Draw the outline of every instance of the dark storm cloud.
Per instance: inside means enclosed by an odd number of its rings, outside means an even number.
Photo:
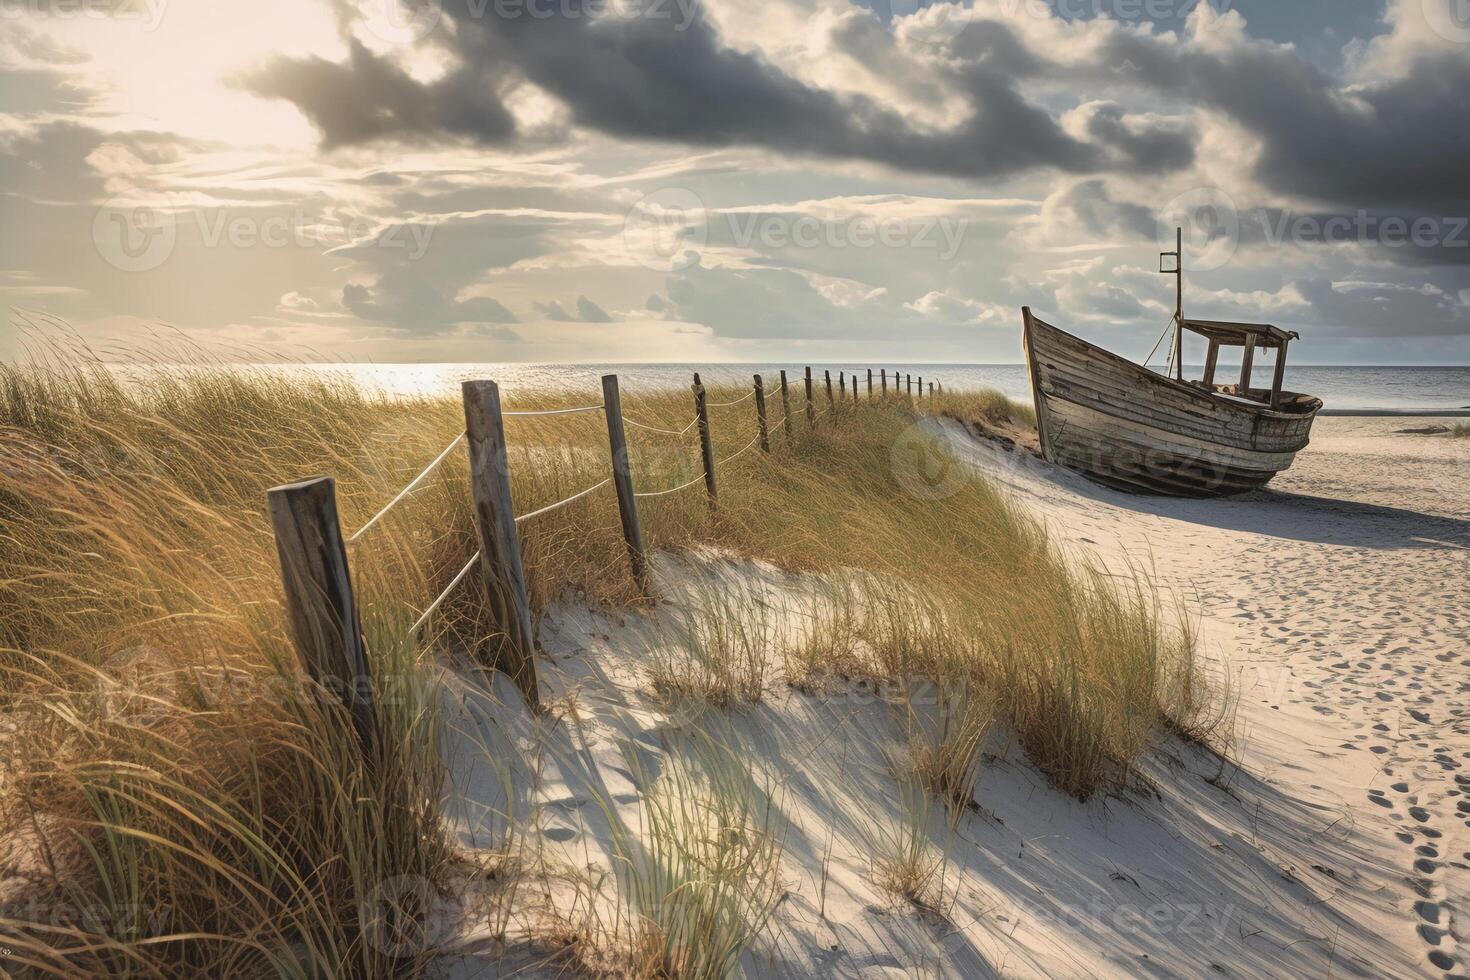
[[[1116,231],[1122,231],[1137,237],[1148,238],[1154,236],[1159,222],[1151,209],[1140,205],[1113,200],[1103,180],[1093,179],[1080,182],[1063,192],[1052,205],[1066,211],[1075,218],[1092,234],[1105,237]]]
[[[1470,60],[1460,53],[1423,52],[1403,77],[1343,92],[1332,78],[1286,48],[1244,43],[1216,53],[1187,49],[1164,38],[1118,31],[1108,41],[1102,62],[1125,66],[1121,71],[1160,92],[1223,112],[1264,144],[1255,168],[1258,177],[1275,190],[1358,207],[1391,206],[1465,209],[1465,174],[1470,171],[1470,128],[1463,124],[1470,111]]]
[[[1194,162],[1198,134],[1192,126],[1174,122],[1159,122],[1146,125],[1126,119],[1126,109],[1114,103],[1098,103],[1089,107],[1090,112],[1086,124],[1087,133],[1095,143],[1112,148],[1120,153],[1133,171],[1148,174],[1164,173],[1186,168]]]
[[[456,25],[439,40],[454,47],[456,69],[439,82],[419,83],[354,42],[348,63],[282,59],[243,79],[253,92],[291,100],[319,127],[328,146],[432,134],[499,143],[513,138],[515,128],[500,98],[509,82],[522,77],[560,100],[577,124],[622,138],[679,142],[699,146],[758,146],[785,152],[866,160],[939,174],[988,177],[1048,166],[1075,173],[1108,168],[1118,155],[1068,136],[1047,110],[1028,101],[1017,89],[1016,75],[1034,73],[1039,65],[1007,27],[990,21],[969,24],[954,48],[959,55],[944,77],[946,87],[969,103],[969,118],[949,131],[918,129],[902,114],[859,96],[842,97],[804,84],[757,55],[724,47],[708,18],[598,17],[589,15],[573,0],[550,16],[501,17],[483,0],[446,3],[443,14]],[[1127,145],[1113,142],[1132,167],[1150,150],[1147,139]],[[852,30],[844,43],[873,46],[885,43],[871,33]],[[1169,160],[1179,158],[1177,146],[1167,139],[1160,144]],[[1146,161],[1150,171],[1169,165],[1167,161]]]
[[[479,68],[461,68],[432,83],[420,83],[393,65],[375,56],[357,40],[350,40],[349,60],[341,65],[315,57],[300,60],[279,58],[238,78],[242,85],[262,96],[285,99],[296,105],[319,130],[327,148],[385,138],[403,138],[413,136],[456,136],[487,144],[501,143],[514,136],[514,121],[495,93],[492,76]]]

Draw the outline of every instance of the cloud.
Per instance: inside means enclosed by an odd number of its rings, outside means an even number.
[[[576,313],[570,312],[558,301],[536,303],[536,308],[541,317],[549,321],[574,323],[578,322],[589,323],[606,323],[613,322],[613,318],[603,309],[584,295],[579,295],[575,304]]]
[[[535,308],[542,318],[557,322],[576,322],[576,318],[571,314],[557,301],[537,303]]]
[[[1470,171],[1470,128],[1451,121],[1465,118],[1465,93],[1470,90],[1470,46],[1425,46],[1400,62],[1404,74],[1350,87],[1301,59],[1290,46],[1245,39],[1209,48],[1179,44],[1170,37],[1118,31],[1111,34],[1100,52],[1104,63],[1135,65],[1137,81],[1168,97],[1189,99],[1195,105],[1222,113],[1261,147],[1253,169],[1257,178],[1274,191],[1361,207],[1397,206],[1464,209],[1464,174]]]
[[[515,135],[515,121],[495,94],[494,75],[487,69],[457,69],[432,83],[421,83],[385,59],[379,58],[357,39],[349,39],[349,59],[340,65],[318,57],[303,59],[276,58],[263,67],[239,74],[237,83],[261,96],[289,100],[317,127],[327,148],[386,138],[402,139],[424,135],[466,137],[483,144],[505,143]]]
[[[598,17],[573,0],[546,16],[497,16],[477,0],[446,2],[443,15],[455,26],[437,39],[449,48],[450,71],[436,82],[419,82],[354,41],[347,63],[281,59],[243,79],[243,84],[259,94],[291,100],[321,131],[326,146],[435,134],[498,145],[514,138],[516,126],[501,99],[520,80],[558,101],[574,124],[624,139],[666,141],[706,147],[761,147],[781,152],[872,161],[898,168],[969,177],[1004,175],[1045,167],[1084,173],[1123,164],[1161,169],[1182,158],[1176,138],[1107,130],[1108,144],[1095,145],[1068,135],[1050,111],[1022,96],[1016,75],[1039,71],[1042,62],[1027,51],[1009,27],[996,21],[976,20],[956,39],[949,59],[930,53],[922,75],[937,77],[964,108],[964,117],[945,129],[912,125],[905,112],[862,94],[839,94],[788,75],[758,53],[725,47],[710,18]],[[921,56],[886,33],[853,30],[850,24],[836,40],[840,44],[884,48],[887,56],[908,63]]]
[[[612,318],[599,306],[584,295],[578,297],[577,304],[578,315],[583,322],[596,323],[605,323],[612,322]]]
[[[519,322],[518,318],[500,302],[488,296],[479,296],[458,300],[444,295],[431,284],[410,270],[397,270],[382,277],[371,287],[353,283],[345,285],[342,292],[342,307],[361,319],[390,325],[401,330],[416,333],[438,333],[460,324],[507,324]]]

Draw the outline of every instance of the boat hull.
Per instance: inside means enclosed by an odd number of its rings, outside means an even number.
[[[1035,318],[1026,311],[1025,341],[1043,455],[1050,461],[1078,471],[1102,483],[1131,492],[1190,497],[1228,496],[1260,488],[1293,463],[1296,453],[1308,444],[1311,427],[1321,402],[1306,396],[1290,396],[1291,406],[1279,411],[1242,399],[1224,397],[1217,391],[1163,377]]]

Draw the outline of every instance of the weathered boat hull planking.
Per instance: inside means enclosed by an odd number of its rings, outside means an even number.
[[[1306,446],[1320,401],[1292,395],[1293,406],[1278,410],[1161,376],[1033,317],[1026,312],[1025,343],[1043,454],[1048,460],[1080,472],[1110,486],[1134,492],[1193,497],[1226,496],[1258,489],[1291,465],[1297,452]]]

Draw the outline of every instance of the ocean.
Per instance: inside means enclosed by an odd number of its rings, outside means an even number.
[[[500,382],[509,397],[518,390],[556,388],[597,393],[601,375],[616,372],[625,391],[643,387],[677,387],[689,384],[698,369],[706,382],[748,383],[754,373],[761,373],[771,387],[784,367],[792,384],[798,383],[804,365],[778,364],[536,364],[514,363],[389,364],[338,363],[301,366],[318,373],[349,376],[366,387],[395,395],[456,394],[460,380],[486,377]],[[1470,413],[1470,367],[1288,366],[1285,385],[1288,390],[1313,394],[1323,399],[1326,413]],[[1030,400],[1030,386],[1024,364],[897,364],[887,369],[942,382],[952,389],[992,387],[1017,400]],[[814,374],[857,371],[865,384],[867,365],[813,364]],[[1255,373],[1255,385],[1270,385],[1270,364]],[[1186,377],[1199,377],[1202,367],[1186,367]]]

